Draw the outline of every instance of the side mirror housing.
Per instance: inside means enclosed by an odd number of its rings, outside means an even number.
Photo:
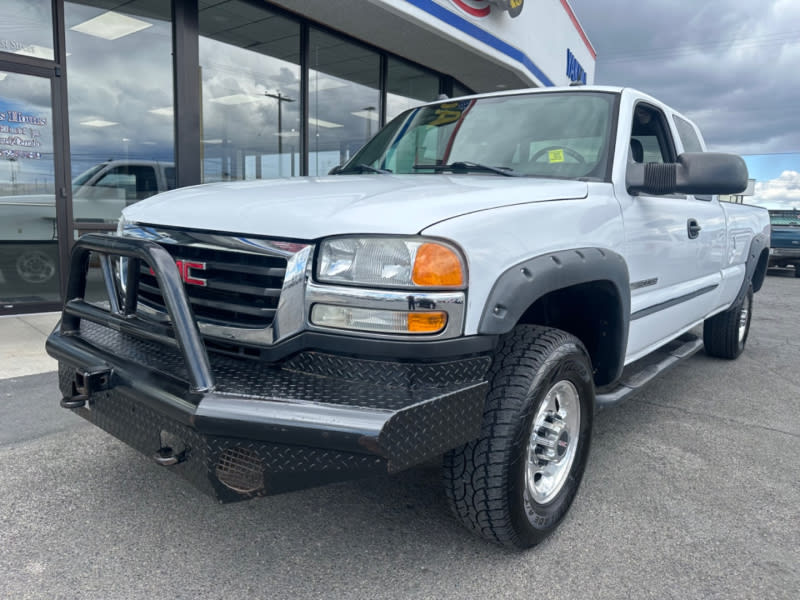
[[[664,195],[678,193],[697,195],[736,194],[745,190],[748,183],[748,171],[744,160],[738,155],[719,153],[686,153],[679,155],[676,163],[629,164],[626,176],[626,189],[631,194],[643,193],[651,195]]]
[[[343,165],[336,165],[329,170],[328,175],[334,175],[338,174],[341,170]]]

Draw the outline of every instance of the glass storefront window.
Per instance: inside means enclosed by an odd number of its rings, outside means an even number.
[[[112,4],[118,8],[108,11],[109,2],[102,0],[64,2],[68,77],[68,98],[72,180],[73,237],[99,230],[113,230],[123,208],[140,200],[175,187],[171,9],[170,3],[141,0]],[[92,301],[106,300],[99,262],[92,260],[88,276],[86,299]]]
[[[21,74],[0,71],[0,308],[7,309],[28,302],[54,302],[59,300],[58,283],[58,250],[56,218],[52,116],[50,80]]]
[[[440,82],[438,76],[422,69],[391,57],[388,59],[387,80],[387,122],[403,111],[422,103],[436,100],[439,95]]]
[[[200,61],[202,72],[202,122],[203,182],[209,182],[299,175],[301,167],[300,150],[300,25],[263,7],[240,0],[221,2],[200,0]]]
[[[379,129],[380,81],[380,54],[313,28],[310,32],[309,87],[309,175],[320,175],[328,173],[333,167],[343,163],[363,145]]]
[[[0,26],[0,52],[8,53],[50,60],[54,60],[53,41],[52,6],[51,0],[3,0],[2,22]]]
[[[73,183],[73,213],[76,235],[90,231],[99,224],[111,226],[118,220],[122,207],[174,186],[174,162],[172,44],[169,2],[156,3],[145,0],[134,0],[115,10],[106,10],[107,2],[96,0],[89,2],[65,2],[66,46],[68,55],[70,140]]]
[[[457,82],[453,82],[453,92],[452,96],[453,98],[465,96],[472,95],[474,92],[465,86]]]

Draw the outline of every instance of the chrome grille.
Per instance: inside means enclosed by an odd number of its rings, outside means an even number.
[[[183,276],[186,293],[196,318],[201,321],[224,326],[262,328],[269,326],[273,321],[278,304],[285,275],[287,262],[285,258],[199,246],[187,246],[175,244],[163,244],[164,248],[174,257]],[[138,301],[144,305],[161,311],[165,310],[164,301],[154,274],[148,265],[141,264]]]

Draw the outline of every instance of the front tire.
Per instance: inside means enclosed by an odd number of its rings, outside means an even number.
[[[703,339],[706,353],[711,356],[728,359],[736,359],[743,351],[748,337],[752,313],[753,291],[751,284],[746,293],[740,301],[727,310],[704,320]]]
[[[579,339],[560,330],[534,326],[519,326],[503,339],[492,366],[482,428],[479,439],[446,453],[444,463],[444,486],[451,509],[466,527],[486,539],[519,548],[527,548],[540,542],[556,529],[566,514],[575,496],[584,472],[589,451],[594,403],[594,389],[591,364],[588,354]]]

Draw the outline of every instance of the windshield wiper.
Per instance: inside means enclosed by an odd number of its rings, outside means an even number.
[[[510,177],[520,177],[525,175],[515,172],[511,167],[498,167],[486,165],[479,163],[464,161],[458,161],[444,165],[427,165],[419,164],[411,166],[414,169],[427,169],[439,172],[443,171],[462,172],[490,172]]]
[[[358,163],[360,164],[353,165],[346,168],[336,170],[336,172],[330,174],[341,174],[351,172],[357,172],[359,173],[366,172],[382,174],[392,174],[391,170],[377,168],[365,163]]]

